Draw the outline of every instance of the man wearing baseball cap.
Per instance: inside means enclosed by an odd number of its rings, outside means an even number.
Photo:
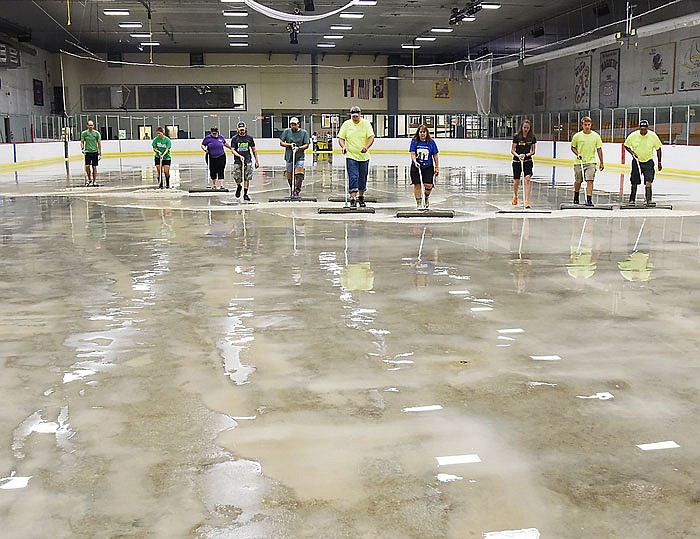
[[[310,139],[307,131],[300,128],[300,123],[298,117],[292,117],[289,121],[289,127],[284,130],[280,136],[280,146],[285,148],[286,176],[291,192],[291,198],[299,198],[305,173],[304,164],[304,150],[308,148],[310,144]]]
[[[625,149],[633,158],[631,169],[630,180],[632,185],[629,201],[630,204],[635,204],[636,198],[637,186],[641,184],[641,177],[644,176],[645,188],[645,199],[648,206],[654,205],[652,201],[652,184],[654,180],[655,170],[653,156],[655,149],[658,163],[658,170],[662,171],[662,144],[659,138],[655,132],[648,129],[650,123],[645,119],[641,119],[639,123],[639,129],[632,132],[626,139],[624,143]]]
[[[365,207],[364,194],[366,190],[370,156],[369,149],[373,144],[375,136],[371,123],[361,117],[361,109],[357,106],[353,106],[350,110],[351,118],[343,123],[338,134],[338,140],[343,152],[346,156],[346,166],[348,177],[350,199],[350,207]]]
[[[259,162],[253,137],[248,134],[245,122],[240,121],[237,125],[237,133],[232,137],[230,145],[234,154],[233,176],[237,186],[235,194],[237,198],[241,196],[241,189],[243,186],[243,198],[246,202],[251,200],[248,194],[250,181],[252,178],[252,162],[253,156],[255,161],[255,169],[259,168]]]

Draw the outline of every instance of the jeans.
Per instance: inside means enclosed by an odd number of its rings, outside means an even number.
[[[347,157],[346,163],[349,185],[349,192],[351,193],[359,191],[365,191],[366,189],[369,166],[369,160],[363,161],[357,161]]]

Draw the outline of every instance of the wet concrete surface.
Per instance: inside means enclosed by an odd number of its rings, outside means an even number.
[[[446,162],[431,205],[457,211],[455,219],[395,219],[395,209],[414,207],[404,157],[383,157],[372,167],[371,192],[380,198],[375,215],[317,215],[328,195],[343,192],[342,173],[323,162],[310,170],[305,190],[320,203],[266,203],[285,190],[280,168],[256,175],[250,194],[258,204],[240,205],[232,195],[188,196],[185,187],[202,183],[203,167],[184,163],[174,170],[182,190],[152,191],[152,170],[145,164],[104,166],[101,189],[74,188],[83,178],[67,179],[60,169],[36,169],[3,176],[0,218],[2,228],[0,380],[0,512],[4,537],[397,538],[688,538],[700,536],[698,314],[698,264],[700,260],[700,197],[670,192],[675,210],[557,211],[560,202],[569,200],[568,169],[555,179],[541,178],[533,189],[537,207],[552,209],[552,214],[496,214],[511,206],[507,164]],[[657,450],[644,444],[675,442]]]

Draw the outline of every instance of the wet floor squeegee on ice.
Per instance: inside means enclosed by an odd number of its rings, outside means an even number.
[[[339,202],[344,202],[344,206],[330,207],[322,207],[318,209],[318,214],[340,214],[357,213],[371,214],[375,213],[375,209],[372,207],[360,206],[355,199],[350,200],[348,191],[349,187],[347,171],[347,162],[345,165],[345,177],[344,181],[345,187],[345,192],[343,198],[337,197],[329,197],[329,201],[335,201],[336,198],[340,198]],[[367,202],[371,202],[370,197],[363,197],[363,201]]]
[[[400,210],[396,212],[396,217],[399,218],[425,217],[438,218],[453,218],[456,213],[452,210],[438,210],[429,208],[426,203],[427,201],[425,194],[425,189],[423,180],[422,169],[419,169],[421,176],[421,203],[420,207],[412,210]]]

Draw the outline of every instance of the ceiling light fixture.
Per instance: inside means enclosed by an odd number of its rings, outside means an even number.
[[[428,36],[428,37],[423,36],[419,36],[417,37],[416,37],[415,41],[430,42],[434,41],[438,38],[436,37],[432,37]]]
[[[483,2],[480,4],[483,9],[492,10],[496,10],[501,8],[501,4],[499,3],[485,3]]]
[[[250,36],[247,34],[228,34],[228,36],[226,36],[230,39],[235,39],[239,38],[246,39]]]
[[[149,32],[150,33],[134,33],[130,34],[130,37],[134,38],[138,38],[142,39],[147,38],[151,38],[152,36],[153,35]]]
[[[362,6],[376,6],[377,4],[377,0],[356,0],[355,5]]]
[[[418,49],[422,47],[420,45],[412,44],[403,44],[400,46],[404,49]]]
[[[352,29],[352,25],[331,25],[330,28],[331,30],[342,31],[347,31]]]
[[[123,23],[119,23],[119,27],[124,28],[142,28],[142,26],[143,26],[141,22],[121,22]]]
[[[341,18],[347,18],[360,19],[364,17],[364,13],[356,12],[343,12],[338,16]]]
[[[226,23],[225,26],[228,29],[246,29],[250,26],[246,23]]]
[[[140,45],[143,46],[159,46],[160,44],[160,42],[156,41],[148,41],[144,42],[141,42]]]
[[[325,42],[320,42],[316,44],[318,48],[332,48],[336,47],[336,44],[335,43]]]
[[[434,33],[450,33],[454,31],[454,29],[452,28],[432,28],[430,31]]]
[[[111,16],[128,16],[130,15],[130,11],[125,9],[107,9],[103,10],[104,15]]]
[[[245,42],[230,42],[229,45],[231,47],[247,47],[249,43]]]
[[[245,0],[221,0],[222,3],[234,3],[241,4],[245,3]]]
[[[345,37],[342,35],[333,34],[329,34],[323,36],[324,39],[337,40],[343,39]]]
[[[248,12],[244,11],[237,11],[223,10],[222,12],[224,16],[229,17],[246,17],[249,15]]]

